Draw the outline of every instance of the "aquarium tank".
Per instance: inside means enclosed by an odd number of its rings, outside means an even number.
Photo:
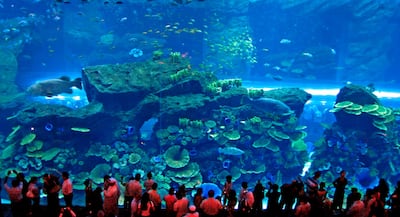
[[[84,180],[90,178],[96,186],[102,186],[104,175],[109,175],[124,183],[138,172],[145,179],[147,173],[152,172],[161,195],[165,195],[170,187],[186,186],[189,190],[201,186],[207,188],[222,189],[226,176],[231,174],[235,189],[239,191],[242,182],[248,182],[251,190],[258,180],[268,188],[268,183],[284,184],[309,177],[316,171],[323,172],[320,180],[326,182],[330,198],[334,190],[332,183],[343,169],[347,172],[348,183],[346,193],[354,186],[362,192],[377,185],[380,178],[384,178],[393,190],[400,178],[400,145],[399,141],[400,74],[400,0],[295,0],[108,0],[0,0],[0,154],[2,179],[10,169],[24,173],[27,179],[47,173],[57,174],[66,171],[70,173],[74,188],[74,205],[84,205]],[[1,196],[3,203],[7,203],[8,195],[3,189]],[[123,204],[123,192],[120,199]]]

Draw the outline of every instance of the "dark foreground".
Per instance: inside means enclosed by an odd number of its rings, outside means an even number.
[[[2,207],[2,213],[0,213],[0,217],[13,217],[11,213],[11,209],[9,204],[3,204]],[[72,209],[75,211],[77,217],[90,217],[92,216],[87,214],[84,207],[77,206]],[[256,214],[245,216],[244,216],[240,213],[236,212],[233,217],[275,217],[268,215],[264,210],[264,212]],[[118,217],[130,217],[130,215],[126,209],[120,208],[120,211]],[[41,212],[36,216],[41,217],[47,217],[46,212],[46,207],[42,206],[41,207]],[[346,215],[342,213],[335,213],[329,216],[323,216],[326,217],[345,217]],[[155,217],[167,217],[166,213],[165,215],[165,210],[162,210],[160,216],[152,216]],[[217,217],[228,217],[229,215],[222,213]],[[294,217],[294,215],[284,215],[280,217]],[[391,216],[390,214],[387,216]],[[201,214],[200,217],[202,216]]]

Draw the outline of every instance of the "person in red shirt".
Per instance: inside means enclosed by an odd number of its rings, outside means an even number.
[[[150,199],[154,204],[155,209],[154,212],[154,216],[160,216],[161,208],[161,197],[157,190],[158,186],[158,184],[154,182],[152,186],[152,189],[148,191],[149,197],[150,195]]]
[[[196,207],[195,205],[191,205],[190,207],[189,205],[189,212],[182,217],[199,217],[199,213],[196,211]]]
[[[12,186],[10,187],[7,182],[8,182],[8,178],[12,171],[8,171],[7,175],[4,181],[4,187],[6,190],[9,196],[9,198],[11,202],[11,206],[12,216],[22,216],[24,212],[23,207],[23,194],[22,196],[23,183],[19,181],[16,179],[12,180]]]
[[[72,208],[73,192],[73,186],[71,181],[69,177],[69,173],[67,172],[62,172],[63,183],[62,184],[62,188],[61,190],[64,196],[64,199],[66,207],[68,207]]]
[[[208,193],[208,198],[202,201],[201,205],[200,203],[200,208],[203,212],[205,217],[211,217],[218,216],[218,215],[222,209],[223,208],[221,202],[218,200],[214,198],[215,193],[214,190],[209,190]]]
[[[164,196],[164,200],[166,204],[166,217],[173,217],[174,215],[174,204],[177,200],[176,195],[175,197],[175,192],[174,188],[170,188],[168,194]]]

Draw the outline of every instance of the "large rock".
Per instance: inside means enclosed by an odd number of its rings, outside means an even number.
[[[375,132],[376,128],[372,125],[375,117],[367,114],[355,115],[350,114],[343,111],[339,111],[334,113],[338,124],[342,129],[347,130],[357,130],[362,131],[369,135]],[[346,101],[350,101],[354,103],[358,104],[362,106],[370,104],[376,104],[380,105],[381,104],[378,98],[367,88],[362,86],[354,85],[350,84],[340,89],[340,91],[336,98],[336,103]]]
[[[9,120],[9,121],[14,123],[14,125],[22,125],[21,132],[23,134],[29,133],[30,131],[36,134],[38,139],[50,141],[54,139],[64,139],[70,141],[78,141],[82,143],[92,141],[97,141],[110,142],[115,139],[112,133],[108,133],[114,131],[119,127],[121,120],[120,116],[109,113],[103,112],[103,106],[99,103],[92,103],[87,106],[78,109],[74,109],[60,105],[52,104],[48,104],[34,103],[20,110],[15,117]],[[89,129],[90,132],[79,132],[79,128],[85,130]],[[97,135],[104,135],[100,137]],[[78,130],[73,130],[75,128]]]
[[[163,96],[173,95],[177,95],[185,93],[201,93],[203,90],[200,77],[192,76],[192,73],[188,67],[190,65],[185,61],[181,61],[171,64],[168,59],[164,61],[153,61],[137,63],[131,63],[116,65],[105,65],[93,66],[82,69],[82,76],[85,90],[89,101],[92,102],[97,101],[102,103],[107,110],[128,110],[133,108],[139,104],[145,97],[151,94]],[[184,79],[190,75],[192,79]]]

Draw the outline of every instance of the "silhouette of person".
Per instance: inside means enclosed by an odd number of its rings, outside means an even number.
[[[334,180],[333,184],[335,188],[335,191],[332,205],[332,209],[334,210],[338,210],[342,211],[344,197],[346,186],[348,183],[346,176],[346,173],[343,169],[340,173],[340,177]]]

